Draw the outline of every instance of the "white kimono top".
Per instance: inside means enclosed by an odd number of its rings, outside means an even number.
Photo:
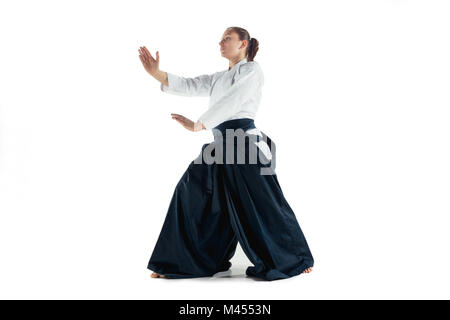
[[[161,90],[171,94],[185,96],[210,96],[208,110],[202,114],[196,123],[202,122],[206,129],[211,129],[223,122],[229,120],[241,118],[249,118],[254,119],[260,103],[262,87],[264,80],[262,69],[256,61],[248,61],[244,58],[228,70],[221,71],[211,74],[206,74],[198,76],[194,78],[186,78],[167,72],[168,78],[168,87],[161,83]]]

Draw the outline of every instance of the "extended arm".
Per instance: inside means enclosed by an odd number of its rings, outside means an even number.
[[[182,77],[165,71],[165,75],[162,82],[160,79],[161,85],[160,87],[161,91],[176,95],[187,96],[209,96],[213,80],[213,74],[206,74],[191,78]]]
[[[156,52],[156,59],[153,58],[148,49],[144,46],[139,48],[139,57],[146,71],[161,83],[161,89],[162,91],[179,95],[194,96],[205,96],[209,95],[213,77],[216,74],[210,75],[202,75],[195,78],[183,78],[170,73],[165,72],[159,69],[159,51]],[[206,128],[198,120],[196,123],[178,114],[172,114],[172,118],[175,119],[186,128],[192,131],[198,131]]]
[[[156,52],[156,59],[154,59],[146,47],[140,47],[139,52],[140,53],[139,57],[146,71],[161,83],[161,91],[177,95],[188,96],[209,96],[214,74],[206,74],[191,78],[182,77],[159,69],[159,51]]]

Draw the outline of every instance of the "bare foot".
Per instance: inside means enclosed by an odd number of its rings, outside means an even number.
[[[312,267],[310,267],[306,269],[301,273],[307,273],[312,272]]]
[[[154,272],[151,274],[151,278],[167,278],[166,276],[158,274],[159,273]]]

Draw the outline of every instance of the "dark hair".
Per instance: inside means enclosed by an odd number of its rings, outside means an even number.
[[[246,53],[247,61],[253,61],[255,56],[258,51],[259,47],[259,43],[257,39],[253,38],[251,38],[247,30],[243,29],[244,28],[237,27],[233,26],[235,27],[231,27],[227,28],[227,31],[231,31],[237,33],[239,37],[239,40],[247,40],[248,44]]]

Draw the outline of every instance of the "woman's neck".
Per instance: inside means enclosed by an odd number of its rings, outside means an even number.
[[[227,70],[231,70],[234,66],[245,58],[245,56],[243,57],[241,57],[236,60],[232,61],[233,60],[230,60],[229,69]]]

